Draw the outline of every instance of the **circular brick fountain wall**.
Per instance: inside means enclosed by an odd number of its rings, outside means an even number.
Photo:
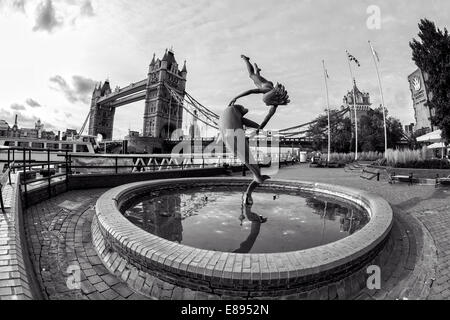
[[[370,221],[364,228],[352,235],[339,241],[322,246],[295,252],[268,254],[239,254],[210,251],[194,248],[171,242],[151,234],[134,225],[123,216],[120,210],[137,197],[155,190],[175,190],[182,187],[227,186],[238,186],[244,188],[249,183],[249,179],[235,178],[190,178],[182,179],[149,181],[124,185],[110,190],[100,197],[96,205],[96,213],[92,226],[94,246],[105,265],[111,272],[119,276],[135,290],[147,296],[160,299],[199,299],[237,297],[246,299],[251,298],[300,298],[323,299],[348,298],[360,291],[365,285],[367,276],[366,267],[377,262],[385,251],[391,247],[388,236],[392,227],[393,219],[392,209],[386,201],[378,196],[354,189],[326,184],[295,181],[271,181],[259,187],[272,191],[295,190],[320,194],[351,202],[365,209],[370,216]]]

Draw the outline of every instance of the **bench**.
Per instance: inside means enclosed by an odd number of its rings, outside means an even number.
[[[380,181],[381,170],[379,169],[374,168],[370,167],[365,167],[363,170],[361,175],[359,176],[362,178],[367,180],[371,180],[377,177],[377,181]]]
[[[414,177],[412,173],[408,175],[396,175],[394,171],[393,173],[390,174],[390,176],[389,183],[393,184],[396,182],[404,182],[410,184],[408,185],[412,185],[414,183],[419,183],[419,179]]]
[[[358,163],[351,163],[347,165],[346,168],[347,169],[351,171],[355,171],[357,170],[359,171],[364,167],[362,166]]]
[[[437,175],[436,180],[436,188],[439,185],[449,186],[450,184],[450,176],[442,178],[439,178],[439,175]]]

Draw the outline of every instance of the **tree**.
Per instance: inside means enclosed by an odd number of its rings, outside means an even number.
[[[383,111],[382,107],[368,111],[367,114],[362,116],[359,122],[359,149],[363,151],[363,152],[372,151],[384,152],[385,148],[384,143],[384,134]],[[392,117],[388,117],[388,113],[386,109],[387,125],[388,148],[394,149],[400,142],[403,136],[403,130],[402,125],[398,119]]]
[[[428,90],[430,99],[427,106],[434,109],[435,113],[431,120],[433,124],[442,130],[442,137],[447,144],[450,142],[450,37],[447,29],[441,30],[436,27],[435,23],[427,19],[422,19],[419,24],[419,40],[414,39],[410,44],[412,51],[412,59],[421,70],[429,76],[426,80],[426,86]]]
[[[403,126],[399,120],[395,118],[391,117],[390,116],[387,120],[387,136],[388,148],[393,149],[395,149],[398,144],[399,144],[404,136]],[[383,150],[381,151],[384,151],[384,147]]]
[[[341,152],[345,153],[350,152],[352,144],[352,130],[350,118],[344,118],[340,110],[333,109],[335,110],[330,110],[331,134],[332,137],[331,142],[331,148],[332,152]],[[328,139],[328,114],[323,114],[316,118],[316,122],[309,127],[308,137],[313,140],[312,144],[314,149],[319,150],[327,149]]]
[[[383,111],[382,107],[368,111],[367,114],[363,115],[358,122],[358,149],[364,152],[373,151],[384,152],[384,134]],[[355,146],[354,131],[354,125],[348,117],[344,117],[339,110],[331,110],[330,114],[331,124],[331,148],[332,152],[348,153],[354,151]],[[312,139],[313,148],[317,150],[322,150],[327,148],[328,119],[327,114],[322,114],[317,118],[315,123],[310,126],[308,137]],[[403,132],[402,125],[398,119],[390,117],[386,113],[387,121],[388,148],[395,148],[399,143],[403,136]]]

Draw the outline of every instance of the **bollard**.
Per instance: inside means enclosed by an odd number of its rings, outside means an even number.
[[[380,172],[377,172],[377,181],[380,181]]]

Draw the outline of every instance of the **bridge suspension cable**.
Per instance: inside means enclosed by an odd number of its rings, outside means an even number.
[[[218,130],[218,126],[217,122],[218,116],[212,117],[213,112],[205,107],[201,107],[194,102],[192,102],[184,98],[177,92],[171,87],[165,83],[164,85],[169,92],[171,96],[175,99],[182,108],[192,116],[204,124],[217,130]],[[197,115],[186,106],[185,107],[184,101],[189,106],[195,110],[199,111],[207,120],[201,119],[197,113]]]
[[[188,98],[190,101],[185,100],[187,103],[193,107],[203,115],[207,119],[217,125],[217,120],[219,119],[218,115],[217,117],[213,115],[210,114],[201,107],[198,105],[193,101],[192,101],[190,96],[188,96]]]
[[[306,130],[291,132],[287,132],[289,131],[303,128],[303,127],[314,124],[318,122],[318,120],[316,120],[296,126],[280,130],[279,132],[287,137],[290,137],[306,133],[312,131],[308,129]],[[345,115],[348,111],[349,113],[349,108],[348,108],[341,110],[338,112],[336,114],[337,117],[341,117]]]
[[[89,121],[90,115],[91,115],[91,111],[90,110],[79,132],[80,137],[83,134],[88,121]]]
[[[219,118],[219,115],[214,112],[203,105],[194,98],[188,93],[186,91],[186,96],[202,108],[213,117],[217,119]]]

